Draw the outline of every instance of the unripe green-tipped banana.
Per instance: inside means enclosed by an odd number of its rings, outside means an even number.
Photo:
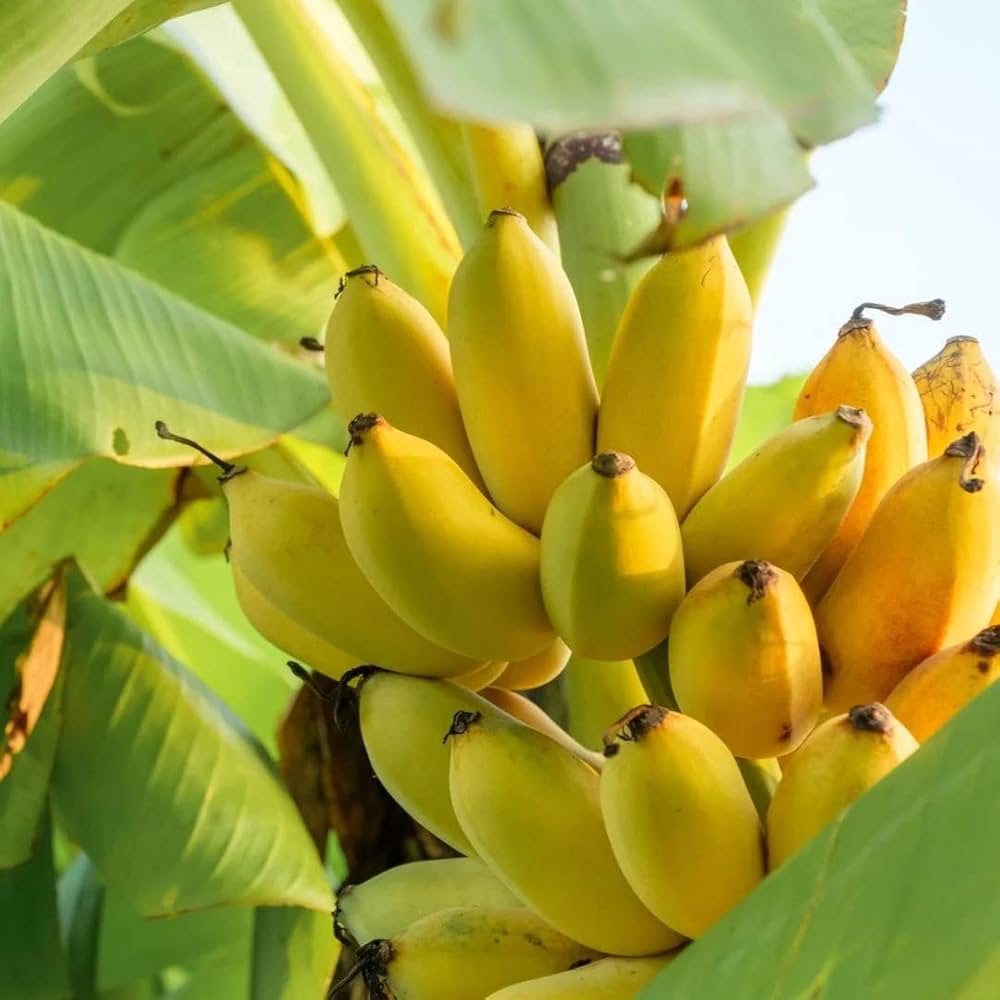
[[[562,690],[567,712],[567,728],[576,740],[594,751],[603,748],[603,736],[612,724],[634,706],[649,700],[634,664],[631,660],[619,661],[604,661],[590,660],[573,656],[570,660],[561,678]]]
[[[598,400],[578,309],[571,286],[555,258],[515,211],[493,211],[482,235],[466,255],[454,276],[449,303],[449,339],[461,411],[477,463],[496,506],[516,523],[538,534],[550,498],[563,479],[592,456]]]
[[[783,774],[771,801],[766,824],[769,868],[774,869],[795,853],[848,806],[918,748],[917,742],[883,705],[875,703],[852,708],[848,713],[836,716],[821,724],[783,766]]]
[[[565,972],[521,982],[489,995],[486,1000],[627,1000],[638,995],[678,953],[672,952],[665,955],[645,958],[602,958]]]
[[[611,954],[642,955],[659,953],[680,944],[681,936],[655,919],[628,885],[615,860],[601,819],[598,772],[555,741],[529,728],[485,714],[458,713],[448,734],[451,747],[450,789],[457,817],[480,858],[526,903],[558,929],[589,947]]]
[[[711,728],[736,756],[754,759],[778,756],[793,751],[814,727],[823,699],[820,651],[810,607],[794,576],[762,559],[726,564],[707,574],[688,592],[674,616],[669,643],[670,680],[680,710]]]
[[[699,247],[665,255],[644,275],[630,297],[616,333],[600,408],[597,442],[598,450],[619,450],[631,455],[642,470],[663,486],[681,520],[723,472],[734,434],[744,392],[750,352],[752,306],[746,285],[724,236],[717,237]]]
[[[539,540],[497,511],[449,456],[432,444],[397,429],[375,414],[361,414],[350,422],[351,446],[341,487],[341,520],[349,550],[376,591],[416,631],[460,654],[484,661],[515,661],[530,657],[552,642],[554,634],[545,614],[538,577]]]
[[[374,939],[397,937],[418,920],[433,913],[455,907],[481,907],[497,909],[520,908],[520,901],[476,858],[463,857],[419,861],[396,866],[362,883],[345,887],[338,892],[335,922],[359,947]]]
[[[688,937],[697,938],[756,886],[765,873],[759,818],[734,758],[722,741],[700,722],[656,706],[644,705],[620,720],[617,734],[610,737],[605,752],[608,758],[601,777],[601,808],[614,853],[634,890],[653,913]]]
[[[566,643],[577,655],[602,660],[628,660],[656,646],[666,637],[672,616],[684,593],[684,561],[679,527],[669,498],[660,485],[640,471],[629,456],[616,452],[602,453],[569,476],[556,491],[550,503],[542,531],[540,567],[543,597],[550,620]]]
[[[836,534],[857,493],[863,473],[866,445],[873,425],[863,410],[841,406],[832,412],[798,421],[773,436],[727,474],[700,499],[681,526],[689,585],[723,563],[748,559],[765,559],[801,580]]]

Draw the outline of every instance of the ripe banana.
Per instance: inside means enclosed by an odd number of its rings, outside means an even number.
[[[996,607],[990,620],[989,624],[995,626],[1000,626],[1000,603],[998,603]]]
[[[528,698],[516,692],[498,687],[491,687],[481,691],[481,696],[505,713],[551,738],[598,770],[603,768],[604,760],[603,755],[589,749],[578,742],[546,713],[543,709]]]
[[[795,405],[794,420],[824,413],[842,404],[864,409],[874,424],[867,446],[863,477],[856,497],[833,540],[824,550],[803,580],[803,589],[813,606],[822,597],[863,533],[883,496],[901,476],[928,457],[921,399],[912,379],[897,358],[887,349],[872,321],[861,315],[863,304],[840,329],[834,344],[806,380]]]
[[[1000,484],[987,468],[982,446],[974,432],[952,443],[944,453],[910,470],[884,497],[867,530],[818,607],[815,616],[826,672],[825,702],[830,711],[843,711],[851,705],[885,698],[909,670],[935,652],[974,633],[989,616],[995,596],[992,584],[1000,546]]]
[[[569,647],[578,655],[603,660],[627,660],[651,649],[666,637],[672,616],[685,591],[684,561],[678,524],[670,499],[657,482],[642,473],[628,455],[605,451],[572,474],[555,490],[542,529],[540,567],[542,591],[549,618]]]
[[[839,405],[835,411],[796,422],[767,440],[706,493],[683,522],[681,528],[689,585],[693,585],[712,569],[727,562],[748,559],[765,559],[801,580],[817,558],[835,536],[858,491],[864,467],[866,446],[873,425],[863,410]]]
[[[642,705],[618,721],[615,734],[606,737],[606,763],[600,779],[600,798],[605,824],[617,860],[633,888],[652,913],[688,937],[697,938],[756,886],[765,874],[759,818],[733,755],[718,737],[698,721],[657,706]]]
[[[649,699],[632,661],[598,661],[572,656],[561,678],[563,696],[567,712],[567,728],[574,738],[587,747],[595,750],[603,746],[603,735],[616,719],[620,718],[632,707]]]
[[[598,772],[558,743],[532,729],[494,716],[460,711],[448,732],[451,746],[450,790],[456,815],[480,858],[527,904],[559,930],[590,947],[612,954],[632,956],[660,953],[680,943],[680,935],[662,924],[643,906],[618,867],[601,820]]]
[[[602,958],[567,971],[540,978],[520,982],[489,995],[485,1000],[628,1000],[638,995],[679,952],[674,951],[665,955],[643,958]]]
[[[925,418],[929,455],[933,457],[942,453],[955,438],[974,431],[979,435],[989,456],[994,461],[1000,460],[1000,383],[989,365],[976,338],[967,336],[949,338],[942,350],[914,371],[913,378],[919,391]]]
[[[441,648],[411,628],[375,592],[349,552],[341,526],[340,506],[336,497],[317,487],[270,478],[220,459],[192,441],[172,434],[161,421],[156,426],[160,436],[190,445],[210,459],[223,471],[219,478],[230,510],[231,558],[247,581],[271,604],[298,626],[287,638],[273,630],[274,618],[261,623],[272,631],[267,638],[282,648],[291,647],[301,638],[300,627],[341,650],[358,662],[375,664],[404,673],[432,676],[451,676],[467,673],[482,662]]]
[[[504,661],[487,663],[480,667],[468,673],[450,678],[453,683],[474,692],[479,692],[488,687],[495,682],[506,672],[507,665]]]
[[[330,993],[339,992],[354,976],[362,975],[371,996],[396,1000],[472,1000],[519,981],[567,970],[580,961],[596,957],[593,952],[557,932],[527,908],[491,909],[472,907],[457,907],[433,913],[413,923],[397,937],[372,940],[358,952],[358,961],[347,980],[335,985]]]
[[[566,666],[570,656],[570,650],[560,638],[556,637],[552,642],[538,653],[527,659],[508,664],[506,669],[498,678],[496,686],[513,690],[528,690],[538,688],[556,678]]]
[[[886,705],[921,744],[928,739],[975,697],[1000,678],[1000,625],[994,625],[979,632],[971,640],[949,647],[923,661],[903,678],[887,699]]]
[[[592,456],[598,396],[589,364],[580,315],[570,284],[555,258],[516,211],[492,211],[482,236],[466,255],[454,275],[449,304],[449,338],[461,411],[478,466],[498,509],[520,525],[538,535],[550,497],[564,478]]]
[[[553,210],[549,197],[542,148],[533,127],[523,123],[507,123],[499,125],[467,123],[462,126],[467,154],[471,165],[481,217],[485,219],[492,210],[503,207],[509,208],[521,214],[537,237],[558,257],[559,251],[559,235]]]
[[[885,706],[874,703],[852,708],[848,713],[835,716],[819,726],[783,765],[783,774],[771,802],[766,823],[769,869],[774,869],[797,851],[848,806],[918,748],[916,740]]]
[[[530,657],[552,642],[554,634],[545,615],[538,578],[539,541],[496,510],[450,457],[432,444],[397,429],[375,414],[360,414],[349,425],[351,445],[341,487],[340,512],[349,550],[374,588],[397,613],[422,635],[462,655],[482,661],[515,661]]]
[[[439,326],[424,306],[370,264],[348,272],[342,280],[335,305],[326,327],[325,360],[333,407],[345,420],[360,412],[375,411],[383,414],[394,426],[428,440],[446,452],[480,488],[484,489],[463,424],[455,387],[447,341]]]
[[[619,450],[631,455],[643,471],[664,487],[680,520],[723,473],[743,398],[750,352],[752,306],[746,285],[724,235],[699,247],[665,255],[642,277],[627,303],[613,343],[598,421],[597,448],[602,451]]]
[[[772,757],[793,751],[814,727],[822,702],[822,673],[819,647],[810,607],[793,575],[760,559],[726,564],[707,574],[688,592],[674,616],[669,641],[670,680],[680,710],[706,725],[723,740],[734,755],[751,759]]]
[[[412,862],[394,867],[360,884],[343,886],[338,892],[334,917],[336,925],[345,931],[358,947],[374,939],[397,937],[418,920],[433,913],[454,907],[482,907],[496,909],[520,908],[520,901],[476,858],[461,857]]]

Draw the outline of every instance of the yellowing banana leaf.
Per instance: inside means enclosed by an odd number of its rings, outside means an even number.
[[[128,6],[93,37],[76,57],[81,58],[120,44],[157,26],[170,19],[223,3],[226,0],[131,0]]]
[[[317,332],[326,319],[344,263],[332,242],[313,233],[300,188],[281,162],[268,153],[224,102],[217,89],[186,55],[154,41],[140,39],[60,71],[0,128],[0,196],[47,226],[139,272],[169,290],[259,338],[293,343]]]
[[[152,427],[159,418],[228,456],[258,449],[324,407],[329,396],[322,373],[244,335],[240,330],[156,286],[139,275],[52,232],[22,213],[0,202],[0,527],[22,513],[50,483],[87,457],[104,456],[126,464],[153,467],[188,465],[194,460],[190,449],[158,439]]]
[[[909,997],[973,1000],[995,996],[1000,973],[997,845],[1000,841],[1000,685],[994,685],[774,874],[665,970],[640,996],[642,1000],[696,996],[702,1000],[821,997],[825,1000]]]
[[[333,899],[324,870],[296,808],[261,751],[226,709],[176,661],[128,620],[124,613],[77,581],[71,583],[65,656],[64,720],[53,775],[53,795],[62,825],[93,861],[103,880],[144,916],[164,915],[225,904],[298,906],[328,912]]]
[[[0,123],[114,18],[129,5],[130,0],[0,0]]]

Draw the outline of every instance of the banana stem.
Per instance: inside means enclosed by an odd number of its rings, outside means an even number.
[[[177,435],[170,431],[165,422],[157,419],[154,426],[157,434],[160,438],[187,446],[195,450],[207,458],[223,472],[218,481],[223,482],[246,470],[246,466],[238,466],[223,459],[192,439]]]
[[[322,352],[325,350],[324,346],[316,337],[306,336],[299,339],[299,343],[301,347],[309,351],[316,352]]]
[[[939,297],[931,300],[913,303],[897,307],[871,302],[864,302],[857,306],[852,313],[851,320],[864,320],[863,311],[872,309],[878,310],[891,315],[898,316],[909,314],[923,316],[935,321],[941,320],[945,312],[945,301]]]

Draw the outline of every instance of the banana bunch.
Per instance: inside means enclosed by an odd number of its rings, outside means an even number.
[[[374,772],[393,798],[458,856],[407,864],[339,893],[337,933],[357,948],[356,968],[373,996],[412,1000],[629,997],[863,793],[1000,675],[1000,387],[974,338],[954,338],[912,377],[893,356],[865,312],[942,316],[940,300],[896,308],[867,303],[856,309],[802,388],[791,424],[727,471],[750,355],[752,298],[725,236],[661,257],[638,278],[620,317],[599,396],[577,300],[556,256],[520,213],[495,210],[453,277],[446,333],[420,304],[372,265],[345,274],[326,332],[325,361],[333,405],[348,421],[350,444],[339,494],[251,472],[158,425],[160,435],[189,444],[217,464],[230,515],[229,559],[240,605],[261,634],[310,667],[355,686],[361,733]],[[522,693],[563,679],[568,731]],[[653,704],[642,682],[656,681],[664,704]],[[467,137],[487,151],[490,133]]]

